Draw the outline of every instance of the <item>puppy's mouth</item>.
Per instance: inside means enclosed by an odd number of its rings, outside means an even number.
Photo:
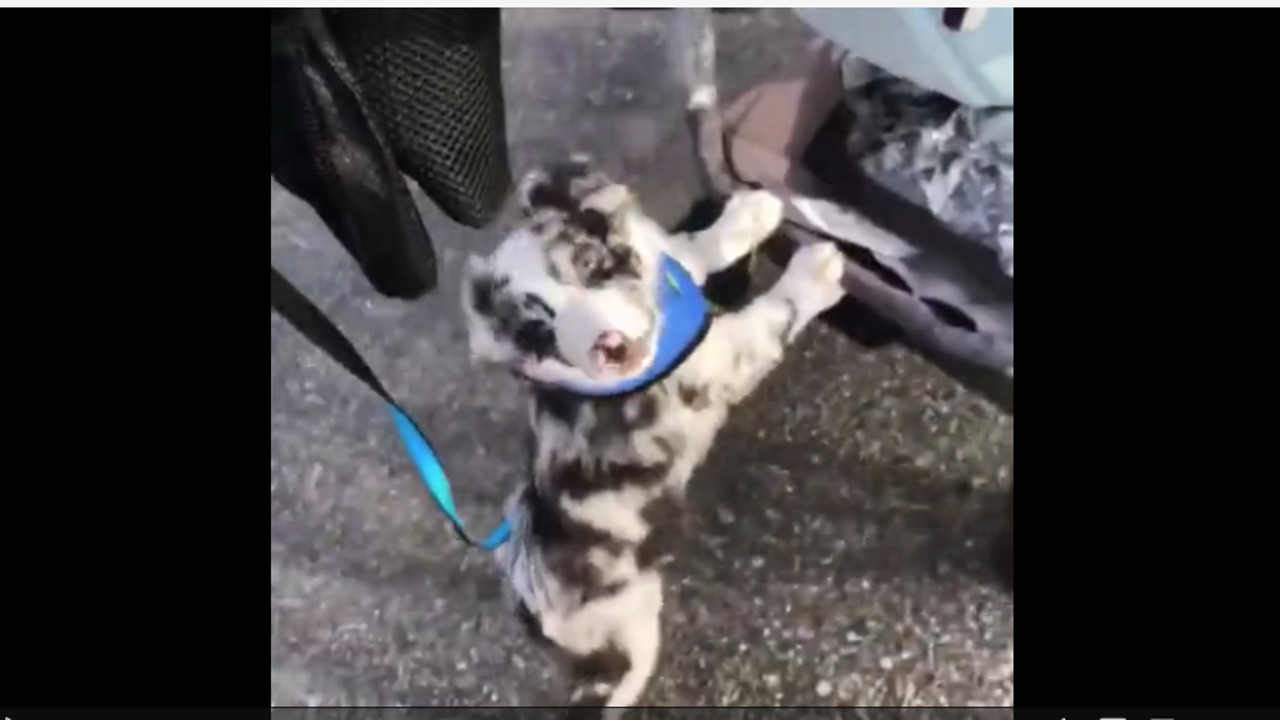
[[[601,375],[614,375],[629,376],[639,371],[649,359],[650,352],[645,338],[631,338],[617,331],[611,330],[600,334],[591,349],[590,356],[595,373]]]

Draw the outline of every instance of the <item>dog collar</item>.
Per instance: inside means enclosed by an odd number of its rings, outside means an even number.
[[[709,305],[700,288],[685,268],[673,258],[664,254],[661,261],[657,292],[659,311],[659,333],[653,359],[643,373],[609,385],[562,383],[560,387],[576,394],[592,397],[612,397],[636,392],[662,380],[677,368],[701,342],[710,324]]]

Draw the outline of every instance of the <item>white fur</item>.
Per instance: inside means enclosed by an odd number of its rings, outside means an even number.
[[[600,290],[584,290],[570,299],[557,315],[555,327],[560,349],[565,358],[594,377],[596,369],[591,357],[591,350],[602,333],[612,330],[634,339],[648,338],[655,329],[656,320],[653,313],[647,311],[620,293],[607,288]]]
[[[685,267],[699,284],[704,283],[707,275],[724,270],[752,251],[775,231],[781,222],[784,211],[784,202],[766,190],[736,192],[728,201],[719,220],[707,229],[687,236],[668,236],[648,217],[641,220],[649,233],[659,233],[663,236],[662,247]]]

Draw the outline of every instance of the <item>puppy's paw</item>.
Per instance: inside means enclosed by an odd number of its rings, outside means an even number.
[[[635,204],[634,198],[628,186],[617,184],[608,184],[593,192],[582,200],[583,208],[593,209],[605,214],[610,215],[619,211],[628,204]]]
[[[792,257],[788,264],[781,281],[792,301],[798,305],[817,312],[827,309],[839,301],[844,294],[841,282],[844,270],[844,257],[834,243],[822,242],[801,247]]]
[[[723,216],[730,219],[736,231],[734,235],[740,238],[742,242],[749,242],[753,247],[774,233],[782,222],[784,211],[784,202],[774,194],[766,190],[747,190],[734,193],[726,204]]]

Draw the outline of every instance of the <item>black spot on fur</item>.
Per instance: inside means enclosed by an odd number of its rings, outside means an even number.
[[[666,397],[664,389],[659,384],[640,393],[621,397],[597,399],[591,401],[595,423],[588,431],[588,440],[592,447],[607,443],[612,439],[624,437],[653,426],[661,413],[661,405]]]
[[[558,354],[555,331],[548,323],[542,320],[528,320],[518,325],[512,335],[513,344],[523,353],[540,359],[554,356]]]
[[[472,308],[477,314],[487,317],[493,317],[495,313],[495,291],[493,279],[489,274],[472,278],[471,285]]]
[[[592,694],[585,694],[565,707],[563,717],[567,720],[598,720],[605,717],[607,698]]]
[[[708,387],[684,383],[680,383],[677,390],[679,398],[684,405],[694,410],[703,410],[710,406],[711,401]]]
[[[621,541],[604,531],[589,524],[581,522],[568,515],[553,498],[546,497],[531,484],[525,488],[524,499],[529,510],[530,534],[542,549],[549,570],[566,584],[580,589],[584,602],[606,595],[614,591],[604,580],[599,571],[589,560],[591,550],[598,548],[616,555],[625,547]]]
[[[628,487],[652,487],[660,484],[664,481],[669,470],[668,463],[649,464],[638,462],[595,462],[575,460],[551,468],[550,479],[553,487],[576,501],[600,492],[618,491]]]
[[[571,672],[577,682],[585,684],[592,683],[618,684],[631,668],[631,660],[628,654],[616,645],[611,643],[589,654],[574,658],[571,663]]]
[[[563,425],[570,428],[576,427],[581,411],[585,401],[582,397],[561,389],[542,387],[536,387],[533,392],[536,413],[540,415],[546,415]]]
[[[607,238],[610,228],[609,219],[602,213],[592,207],[572,214],[570,220],[588,235],[603,241]]]
[[[543,646],[550,646],[555,644],[543,633],[540,621],[536,618],[523,601],[520,601],[516,609],[516,617],[529,638],[533,643]]]
[[[624,408],[624,412],[630,413],[632,417],[626,421],[629,430],[633,431],[650,427],[656,422],[659,412],[659,402],[657,396],[651,392],[638,397],[628,398],[628,407]]]
[[[594,424],[586,431],[589,444],[595,447],[603,446],[618,438],[622,438],[653,427],[663,413],[663,403],[671,402],[666,385],[658,384],[640,393],[618,398],[598,399],[591,403],[594,414]],[[683,448],[682,439],[678,434],[652,436],[651,441],[663,450],[662,460],[668,463],[673,460],[678,449]]]
[[[593,482],[596,475],[585,466],[588,461],[576,460],[557,465],[549,470],[552,487],[575,500],[589,496],[602,489]]]
[[[588,272],[583,275],[583,285],[588,288],[599,288],[613,278],[613,274],[611,270],[597,266],[597,267]]]
[[[617,686],[631,668],[632,663],[629,654],[613,643],[589,654],[573,658],[570,664],[570,669],[575,683],[579,689],[567,708],[565,717],[576,719],[604,717],[602,711],[608,699],[608,692],[602,693],[596,690],[596,684],[612,688]]]
[[[670,470],[669,463],[617,462],[619,463],[604,463],[599,469],[600,476],[609,479],[619,490],[629,486],[652,487],[664,482]]]
[[[539,358],[560,357],[554,330],[551,323],[555,316],[554,310],[540,297],[535,294],[524,294],[517,298],[505,290],[509,284],[509,278],[476,277],[472,279],[471,293],[473,309],[479,314],[490,319],[495,333],[510,340],[520,352]]]
[[[652,533],[637,547],[635,558],[637,568],[641,570],[648,570],[659,564],[667,553],[668,544],[659,533]]]
[[[578,521],[563,511],[554,500],[538,490],[533,484],[525,487],[525,499],[530,512],[530,533],[548,546],[574,545],[584,547],[617,543],[616,539],[606,532],[589,524]]]
[[[637,567],[641,570],[648,570],[660,564],[674,549],[681,534],[684,515],[682,503],[675,497],[665,494],[649,503],[642,512],[642,518],[649,528],[649,532],[643,541],[636,547],[635,558]]]

